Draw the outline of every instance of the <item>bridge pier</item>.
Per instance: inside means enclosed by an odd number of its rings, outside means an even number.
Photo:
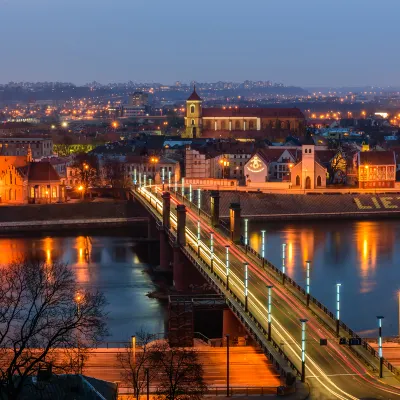
[[[220,208],[219,206],[220,202],[220,196],[218,191],[212,191],[210,195],[210,199],[211,219],[211,226],[213,227],[217,227],[219,226]]]
[[[230,208],[230,238],[232,242],[236,243],[240,243],[241,235],[241,208],[239,203],[231,203]]]
[[[171,250],[169,243],[169,240],[168,235],[164,227],[161,227],[159,231],[160,245],[160,269],[164,271],[169,271],[170,269],[170,263],[172,259]]]
[[[185,233],[186,223],[186,206],[182,204],[178,204],[176,208],[177,218],[177,244],[181,246],[186,246],[186,237]]]

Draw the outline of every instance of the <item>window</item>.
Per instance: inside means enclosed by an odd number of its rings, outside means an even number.
[[[195,107],[196,106],[192,105],[190,107],[190,113],[193,114],[195,113]]]
[[[33,198],[35,197],[35,191],[34,187],[31,187],[30,190],[30,197]]]
[[[318,176],[317,179],[317,186],[322,186],[322,181],[321,176]]]
[[[56,186],[53,186],[52,189],[52,196],[53,198],[57,198],[57,190]]]
[[[296,186],[300,186],[300,178],[297,174],[296,179]]]
[[[240,129],[240,121],[235,121],[235,129],[238,130]]]
[[[195,120],[193,119],[192,118],[191,123],[192,126],[195,125]]]

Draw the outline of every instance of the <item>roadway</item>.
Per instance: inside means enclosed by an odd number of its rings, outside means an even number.
[[[229,262],[230,266],[229,278],[230,290],[244,303],[244,270],[243,263],[247,262],[249,266],[248,303],[248,309],[265,328],[267,328],[267,285],[274,285],[272,292],[272,337],[275,342],[279,343],[290,360],[301,370],[301,327],[300,318],[308,319],[307,328],[306,353],[306,377],[312,391],[312,398],[321,399],[360,399],[365,398],[388,399],[400,399],[400,389],[387,384],[400,385],[399,381],[392,379],[391,372],[385,371],[384,379],[379,379],[376,373],[361,360],[346,346],[340,346],[334,332],[316,318],[313,312],[306,305],[304,301],[296,296],[285,286],[279,283],[249,255],[245,254],[239,247],[231,243],[227,237],[217,231],[211,229],[207,221],[200,219],[200,236],[201,258],[210,265],[210,232],[214,231],[214,273],[221,281],[226,281],[225,245],[230,244]],[[193,247],[197,247],[197,226],[199,218],[197,211],[187,208],[186,234],[188,243]],[[176,227],[176,216],[175,205],[181,202],[171,194],[171,222],[172,228]],[[159,212],[162,208],[162,201],[146,189],[142,189],[145,196],[153,198],[153,207],[157,200]],[[328,339],[328,346],[320,346],[320,338]]]

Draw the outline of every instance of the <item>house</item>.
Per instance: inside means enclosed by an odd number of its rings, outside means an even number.
[[[362,151],[357,154],[356,162],[358,171],[359,188],[395,188],[396,172],[396,159],[394,151]]]

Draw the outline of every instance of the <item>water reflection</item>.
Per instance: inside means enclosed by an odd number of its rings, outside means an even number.
[[[79,235],[75,237],[26,237],[0,238],[0,264],[7,264],[22,258],[30,258],[39,259],[48,263],[56,261],[68,263],[76,276],[76,280],[81,286],[100,290],[104,293],[109,304],[108,309],[109,329],[111,336],[108,340],[113,341],[122,341],[129,340],[130,336],[142,327],[152,332],[160,333],[165,330],[164,324],[165,314],[164,306],[156,300],[152,300],[146,297],[147,293],[156,289],[146,270],[150,261],[148,254],[157,254],[157,251],[149,251],[147,245],[137,246],[132,238],[121,236],[112,237]]]
[[[398,320],[399,315],[398,310],[397,293],[399,289],[400,269],[396,267],[400,261],[400,257],[396,252],[396,247],[400,246],[400,236],[398,221],[338,221],[283,223],[249,223],[250,245],[260,251],[261,247],[261,230],[266,228],[266,255],[278,268],[282,267],[282,243],[286,243],[286,273],[293,278],[301,285],[305,286],[305,277],[306,261],[311,259],[311,292],[331,309],[335,309],[334,296],[334,286],[340,281],[343,285],[343,299],[349,303],[344,303],[343,319],[356,329],[363,330],[374,326],[376,314],[386,315],[386,329],[397,334]]]

